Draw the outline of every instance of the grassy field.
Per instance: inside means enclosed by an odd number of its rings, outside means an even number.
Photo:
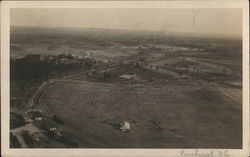
[[[206,86],[173,86],[125,85],[118,85],[72,81],[56,81],[46,87],[38,99],[40,107],[45,107],[49,112],[57,115],[67,123],[70,132],[76,132],[78,140],[84,139],[101,147],[124,148],[193,148],[197,147],[202,148],[241,148],[241,132],[242,124],[238,122],[241,121],[241,103],[236,101],[222,93],[218,88]],[[130,121],[132,129],[128,132],[124,133],[119,130],[119,124],[125,120]],[[234,94],[242,95],[239,89],[229,89],[234,90]],[[89,147],[87,144],[81,147]]]

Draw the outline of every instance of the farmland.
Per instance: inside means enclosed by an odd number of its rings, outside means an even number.
[[[43,28],[33,27],[12,27],[11,32],[11,112],[23,116],[27,123],[18,124],[14,116],[12,123],[16,128],[11,129],[12,135],[22,140],[23,131],[34,130],[24,136],[27,137],[34,133],[39,134],[46,140],[40,140],[39,144],[32,144],[32,147],[87,148],[202,148],[242,148],[242,59],[241,40],[232,38],[221,38],[213,36],[192,36],[188,34],[171,34],[156,32],[98,29]],[[48,121],[54,121],[45,124],[60,129],[60,139],[50,136],[43,124]],[[30,120],[26,113],[32,109],[41,112],[44,116],[39,118],[46,119],[42,122],[36,119]],[[131,125],[129,132],[121,132],[120,124],[127,120]],[[28,143],[22,145],[29,147]]]
[[[212,87],[196,86],[171,86],[173,85],[163,86],[133,85],[131,86],[123,85],[101,84],[76,81],[61,80],[54,82],[44,89],[46,94],[40,95],[38,102],[38,107],[42,109],[44,104],[49,114],[56,114],[67,123],[72,124],[78,131],[79,139],[82,137],[92,142],[93,139],[97,140],[102,147],[129,148],[134,148],[138,147],[147,148],[180,148],[184,147],[192,148],[198,145],[202,148],[206,148],[212,145],[216,147],[225,148],[231,147],[235,145],[241,145],[241,132],[234,129],[242,127],[239,122],[242,118],[231,115],[241,114],[241,110],[238,105],[234,100],[230,99],[217,89]],[[117,127],[122,120],[128,120],[131,124],[133,129],[129,132],[124,134]],[[234,93],[239,93],[239,90],[235,90]],[[83,137],[79,134],[84,133]]]

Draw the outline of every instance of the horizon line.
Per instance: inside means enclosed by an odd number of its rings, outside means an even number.
[[[10,27],[19,27],[36,28],[49,28],[66,29],[87,29],[106,30],[123,31],[129,31],[133,32],[134,31],[143,32],[166,33],[165,35],[189,35],[191,34],[195,36],[193,37],[210,37],[219,38],[236,39],[242,39],[243,34],[242,33],[239,35],[234,34],[218,33],[208,33],[194,32],[190,32],[178,31],[180,32],[175,31],[171,31],[155,30],[151,30],[133,29],[128,29],[120,28],[122,29],[117,28],[113,28],[97,27],[79,27],[61,26],[34,26],[16,25],[10,25]]]

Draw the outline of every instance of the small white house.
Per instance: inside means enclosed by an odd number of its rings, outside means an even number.
[[[125,123],[122,123],[120,128],[122,132],[124,132],[129,131],[131,127],[129,122],[125,121],[123,122]]]
[[[42,121],[43,119],[43,117],[35,117],[35,119],[33,120]]]

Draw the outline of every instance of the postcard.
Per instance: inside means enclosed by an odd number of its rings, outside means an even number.
[[[2,155],[7,157],[31,156],[29,157],[58,156],[72,157],[81,156],[110,156],[119,157],[123,156],[166,157],[172,156],[205,157],[245,157],[249,155],[249,9],[248,1],[22,1],[2,1],[1,6],[1,114]]]

